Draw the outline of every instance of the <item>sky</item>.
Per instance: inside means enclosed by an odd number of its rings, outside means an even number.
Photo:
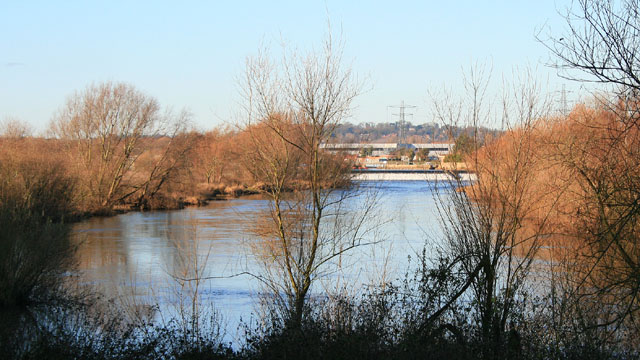
[[[446,87],[459,92],[464,71],[477,62],[491,69],[493,90],[498,91],[505,76],[528,69],[552,91],[558,91],[564,83],[569,90],[578,92],[578,85],[559,78],[555,69],[545,66],[551,60],[548,51],[536,38],[536,34],[559,36],[565,26],[559,13],[569,5],[569,1],[381,1],[310,0],[305,1],[50,1],[4,0],[0,3],[0,120],[11,117],[27,122],[38,132],[45,131],[52,116],[74,92],[103,81],[126,82],[158,100],[162,106],[191,111],[197,129],[206,130],[235,120],[241,104],[238,81],[243,73],[246,58],[256,54],[261,46],[273,47],[276,53],[283,42],[290,48],[305,49],[319,48],[327,29],[328,19],[335,34],[341,33],[345,43],[344,58],[358,76],[367,80],[366,91],[356,99],[351,123],[396,121],[388,107],[403,102],[417,106],[407,119],[415,123],[433,122],[430,95]]]

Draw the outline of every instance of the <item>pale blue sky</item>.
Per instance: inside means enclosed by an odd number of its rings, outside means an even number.
[[[0,5],[0,119],[10,115],[27,121],[38,130],[45,129],[53,113],[64,104],[66,97],[91,83],[108,80],[129,82],[160,101],[162,105],[191,110],[198,128],[207,129],[230,120],[237,111],[239,98],[236,80],[242,73],[246,57],[255,53],[262,42],[279,47],[281,37],[293,46],[304,47],[319,44],[326,30],[327,12],[335,30],[341,28],[346,42],[345,59],[353,59],[353,68],[359,74],[369,76],[371,89],[357,99],[353,122],[380,122],[388,120],[386,107],[403,101],[418,106],[411,121],[418,123],[430,121],[427,90],[449,85],[456,88],[460,82],[462,69],[477,61],[492,63],[495,88],[500,85],[502,74],[510,74],[514,67],[533,67],[540,78],[557,90],[563,81],[555,76],[555,70],[543,66],[548,59],[547,50],[534,39],[535,31],[547,26],[560,34],[564,24],[557,12],[567,6],[568,1],[401,1],[113,1],[21,1],[3,0]]]

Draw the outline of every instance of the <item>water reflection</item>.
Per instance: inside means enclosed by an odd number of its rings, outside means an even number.
[[[246,320],[250,317],[259,285],[255,279],[247,275],[228,277],[243,272],[255,272],[259,270],[248,251],[246,243],[252,241],[251,225],[264,214],[269,202],[259,197],[212,202],[208,206],[177,211],[130,213],[107,218],[93,218],[74,226],[74,241],[80,244],[77,256],[83,282],[100,286],[107,294],[138,297],[137,301],[160,304],[160,312],[175,306],[175,302],[196,292],[202,301],[215,304],[233,332],[241,317]],[[414,182],[362,183],[363,189],[379,189],[380,201],[377,222],[382,225],[375,235],[386,241],[375,246],[359,248],[344,259],[352,265],[347,271],[347,280],[360,286],[386,272],[385,277],[392,279],[406,271],[407,256],[413,256],[421,251],[426,237],[437,239],[439,233],[432,191],[434,183]],[[205,277],[196,290],[193,283],[187,280],[197,277]]]

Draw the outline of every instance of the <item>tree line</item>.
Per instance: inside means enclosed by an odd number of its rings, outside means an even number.
[[[398,137],[400,124],[396,122],[370,123],[367,122],[355,124],[346,121],[337,126],[331,137],[331,140],[339,143],[397,143],[401,141]],[[405,129],[405,143],[441,143],[452,142],[462,134],[470,134],[474,131],[469,127],[452,124],[442,124],[439,122],[429,122],[421,124],[414,124],[407,120],[404,125]],[[481,131],[494,136],[498,134],[500,130],[487,127],[481,126]]]

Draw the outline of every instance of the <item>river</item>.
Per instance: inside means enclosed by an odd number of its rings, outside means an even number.
[[[229,334],[233,334],[241,320],[248,321],[257,310],[257,295],[262,288],[259,281],[246,273],[259,274],[261,270],[250,249],[255,240],[250,229],[252,224],[263,217],[269,203],[265,198],[255,196],[221,201],[214,201],[205,206],[173,211],[133,212],[110,217],[95,217],[77,224],[73,227],[73,239],[78,245],[78,268],[82,282],[96,286],[108,297],[117,298],[126,302],[145,305],[155,304],[164,319],[171,316],[185,295],[193,293],[193,283],[181,279],[197,277],[208,279],[198,283],[198,295],[202,304],[211,304],[221,316]],[[361,190],[378,195],[375,217],[371,223],[376,227],[365,240],[377,243],[357,248],[346,257],[341,272],[328,272],[319,284],[331,287],[337,283],[348,284],[351,289],[398,278],[407,270],[409,256],[415,259],[425,245],[431,246],[438,241],[440,230],[433,192],[436,183],[421,181],[360,182]],[[364,200],[356,198],[349,201],[360,202]]]

